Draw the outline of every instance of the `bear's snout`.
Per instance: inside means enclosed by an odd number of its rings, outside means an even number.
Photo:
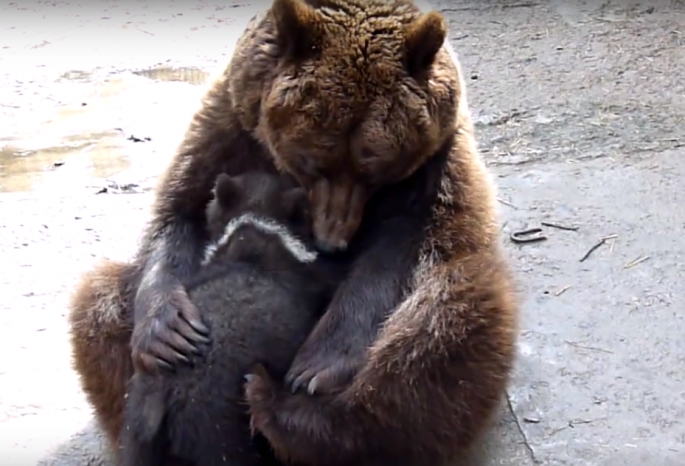
[[[313,229],[316,240],[317,248],[324,252],[329,253],[346,250],[352,238],[359,228],[368,196],[368,191],[365,186],[354,182],[351,178],[342,177],[331,179],[320,179],[315,182],[310,192],[310,199],[312,210]]]

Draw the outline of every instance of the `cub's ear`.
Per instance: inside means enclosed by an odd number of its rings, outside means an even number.
[[[427,70],[433,63],[435,57],[443,45],[447,35],[447,31],[444,18],[438,11],[432,11],[424,14],[406,28],[405,35],[407,65],[409,73],[414,76]]]
[[[215,199],[221,206],[225,208],[233,205],[242,198],[243,193],[243,189],[239,182],[236,178],[223,173],[217,177],[213,191]]]
[[[289,219],[293,221],[306,221],[309,216],[309,206],[307,193],[304,188],[299,187],[288,190],[282,195],[283,207]]]
[[[306,3],[302,0],[274,0],[271,9],[277,30],[278,40],[292,58],[303,58],[311,53],[317,42],[316,26],[318,14],[314,8]]]

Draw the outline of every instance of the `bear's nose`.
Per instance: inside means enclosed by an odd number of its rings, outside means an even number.
[[[340,240],[333,242],[326,239],[316,239],[316,247],[320,252],[331,254],[337,252],[341,252],[346,250],[348,246],[347,242],[343,240]]]

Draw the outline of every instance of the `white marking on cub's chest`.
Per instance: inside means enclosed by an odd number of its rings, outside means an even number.
[[[201,265],[206,265],[212,260],[219,250],[229,242],[231,238],[240,227],[248,225],[252,226],[265,233],[277,236],[285,248],[291,253],[294,258],[303,263],[310,263],[316,260],[317,256],[317,252],[311,250],[298,238],[291,233],[290,230],[283,225],[269,219],[257,216],[251,213],[247,213],[233,219],[228,223],[222,236],[215,242],[206,247],[203,260]]]

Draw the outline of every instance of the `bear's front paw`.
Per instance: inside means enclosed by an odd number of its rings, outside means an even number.
[[[304,348],[295,358],[285,379],[287,385],[289,385],[293,393],[303,387],[310,395],[317,394],[327,394],[340,391],[346,387],[364,364],[364,358],[349,352],[338,352],[332,349],[319,351],[308,351]]]

